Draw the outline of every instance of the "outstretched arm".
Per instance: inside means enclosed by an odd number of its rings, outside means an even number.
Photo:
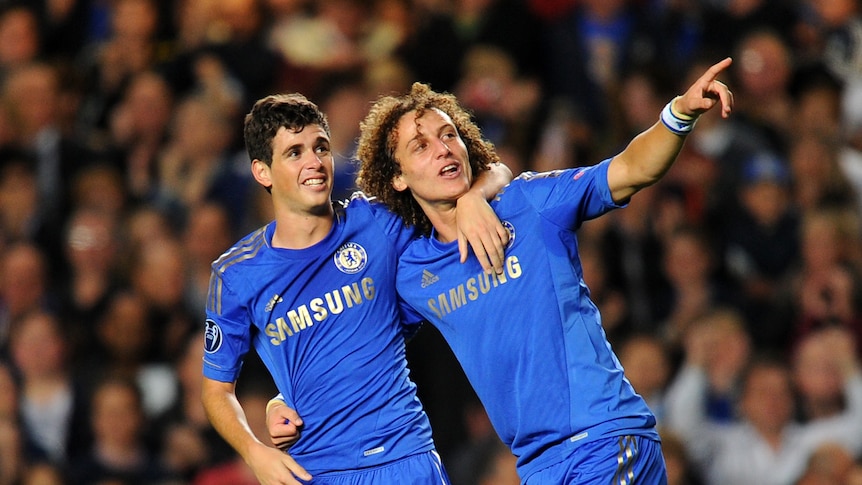
[[[625,201],[640,190],[657,182],[671,167],[683,145],[686,133],[692,128],[697,117],[720,104],[722,117],[727,118],[732,110],[733,96],[728,87],[716,79],[732,62],[731,58],[726,58],[708,69],[684,94],[673,99],[662,115],[662,121],[658,121],[650,128],[636,136],[622,152],[613,158],[608,170],[608,182],[614,202]]]
[[[264,444],[256,438],[248,424],[246,416],[235,395],[235,383],[220,382],[203,377],[202,401],[208,417],[213,426],[219,433],[241,456],[253,471],[260,483],[264,485],[302,485],[295,477],[308,481],[312,478],[293,458],[277,449]]]
[[[489,170],[480,172],[469,191],[458,199],[457,208],[458,244],[462,263],[466,261],[468,256],[468,244],[472,248],[484,270],[490,272],[502,273],[505,255],[504,251],[510,236],[488,203],[513,177],[510,169],[503,163],[493,163]]]

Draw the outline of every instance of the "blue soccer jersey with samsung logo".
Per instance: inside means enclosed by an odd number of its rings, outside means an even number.
[[[460,265],[457,243],[442,244],[433,237],[414,240],[401,257],[396,285],[402,298],[437,327],[448,342],[485,407],[496,431],[518,457],[518,471],[523,480],[538,469],[560,462],[577,445],[605,437],[635,434],[658,440],[653,413],[629,383],[606,338],[597,307],[590,301],[578,255],[575,231],[584,222],[619,206],[612,201],[607,182],[608,160],[592,167],[544,173],[524,173],[503,189],[491,205],[510,232],[511,242],[506,251],[505,272],[501,275],[486,275],[475,258]]]
[[[405,342],[394,283],[397,258],[414,234],[384,207],[359,196],[352,199],[346,207],[337,209],[333,228],[324,240],[304,250],[273,248],[271,242],[275,226],[274,222],[246,236],[214,263],[206,312],[206,349],[202,373],[208,378],[232,383],[239,374],[243,357],[252,348],[257,351],[287,404],[300,412],[305,424],[301,439],[290,450],[292,456],[313,475],[321,472],[362,468],[386,463],[434,448],[429,422],[417,398],[414,383],[409,379],[405,356]]]

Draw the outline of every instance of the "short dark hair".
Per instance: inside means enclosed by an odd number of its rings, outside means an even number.
[[[244,124],[244,138],[247,152],[251,160],[260,160],[268,165],[272,164],[272,142],[279,129],[283,127],[299,133],[308,125],[319,125],[330,136],[330,129],[326,115],[315,104],[299,93],[269,95],[257,101],[245,117]]]

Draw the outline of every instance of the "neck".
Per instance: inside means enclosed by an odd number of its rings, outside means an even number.
[[[69,383],[62,374],[53,373],[49,375],[39,376],[34,376],[27,380],[22,389],[23,393],[30,399],[37,402],[43,402],[47,400],[55,398],[59,392],[63,392],[68,389]]]
[[[769,426],[754,426],[758,431],[763,439],[775,450],[780,449],[782,442],[783,428],[776,428]]]
[[[436,232],[437,239],[445,243],[451,242],[457,239],[457,230],[456,215],[457,211],[455,203],[436,205],[420,202],[420,205],[432,224]]]
[[[319,214],[307,213],[303,214],[289,213],[276,216],[276,226],[272,241],[273,247],[289,249],[305,249],[323,240],[332,228],[334,221],[334,216],[331,206],[327,212]]]

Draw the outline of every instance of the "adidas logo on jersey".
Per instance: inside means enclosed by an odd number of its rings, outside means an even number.
[[[435,275],[427,270],[423,270],[422,277],[421,287],[426,288],[435,282],[439,281],[439,276]]]
[[[267,312],[271,312],[276,304],[282,302],[283,298],[279,295],[275,294],[269,301],[266,305],[265,310]]]

